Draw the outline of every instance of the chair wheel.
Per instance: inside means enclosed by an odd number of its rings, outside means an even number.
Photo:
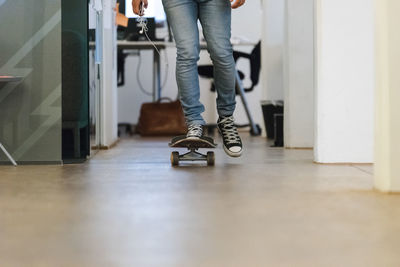
[[[171,165],[174,166],[178,166],[179,164],[179,152],[178,152],[175,151],[171,153]]]
[[[207,165],[210,166],[214,166],[215,164],[215,156],[214,152],[207,152]]]

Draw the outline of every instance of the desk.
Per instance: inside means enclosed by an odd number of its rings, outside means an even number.
[[[161,98],[161,84],[160,61],[160,56],[157,52],[153,45],[148,41],[136,41],[118,40],[117,45],[118,49],[146,50],[153,50],[153,63],[154,61],[153,70],[153,102]],[[160,51],[167,48],[176,48],[175,42],[156,41],[152,43],[157,47],[157,49]],[[254,46],[258,43],[243,41],[233,41],[232,44],[234,46]],[[200,49],[203,50],[207,49],[207,43],[203,41],[200,44]],[[89,49],[95,49],[95,42],[89,42]]]
[[[117,45],[118,49],[126,50],[130,49],[135,50],[153,50],[153,63],[154,61],[153,70],[153,102],[161,98],[161,84],[160,61],[160,56],[157,52],[151,42],[145,41],[134,41],[118,40]],[[157,41],[152,43],[157,47],[157,49],[160,51],[169,47],[175,47],[175,43],[162,41]],[[89,42],[89,49],[95,49],[95,42]]]
[[[153,50],[153,102],[161,98],[161,84],[160,61],[160,56],[154,47],[150,42],[146,41],[128,41],[125,40],[121,41],[117,41],[118,49],[122,49]],[[176,43],[162,41],[152,42],[157,48],[160,51],[169,47],[174,47]]]
[[[18,82],[22,80],[22,77],[10,76],[1,76],[0,74],[0,83]],[[2,144],[1,142],[0,144],[0,148],[5,154],[14,166],[17,166],[17,163],[15,161]]]
[[[22,77],[10,76],[1,76],[0,74],[0,83],[16,82],[18,82],[22,80]]]

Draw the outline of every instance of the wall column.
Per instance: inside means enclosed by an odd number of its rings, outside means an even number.
[[[111,147],[118,139],[118,116],[117,65],[117,44],[115,20],[115,13],[114,9],[116,5],[116,0],[103,0],[102,21],[103,23],[102,27],[103,41],[101,79],[101,138],[101,145],[105,147]]]
[[[375,13],[376,34],[375,38],[376,50],[376,115],[375,134],[376,138],[375,161],[375,187],[379,190],[386,192],[400,192],[400,92],[400,35],[398,29],[400,22],[400,18],[397,13],[400,9],[400,2],[397,0],[375,0]]]
[[[315,53],[316,57],[315,80],[315,161],[321,163],[373,163],[374,95],[374,11],[373,0],[316,0],[315,12],[316,16],[315,25],[316,36],[315,41]]]
[[[285,0],[285,46],[283,60],[283,84],[285,95],[285,132],[285,147],[290,148],[312,148],[314,144],[314,51],[314,33],[313,29],[314,21],[314,0]]]

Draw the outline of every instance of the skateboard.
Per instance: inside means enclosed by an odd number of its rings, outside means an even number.
[[[179,152],[175,151],[171,153],[171,162],[172,166],[178,166],[180,161],[206,161],[208,166],[215,166],[215,156],[214,152],[208,150],[207,154],[198,153],[198,149],[203,148],[209,148],[211,149],[216,148],[217,144],[215,144],[212,138],[204,136],[199,139],[191,139],[186,137],[186,135],[181,135],[183,136],[178,136],[173,138],[169,144],[170,147],[181,148],[186,148],[190,151],[185,154],[179,154]]]

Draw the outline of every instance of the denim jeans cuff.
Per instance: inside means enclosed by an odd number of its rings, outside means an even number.
[[[229,117],[233,115],[234,111],[219,111],[218,114],[220,117]]]
[[[203,120],[193,120],[185,122],[187,123],[187,125],[195,124],[199,125],[203,125],[203,126],[205,125],[205,121]]]

